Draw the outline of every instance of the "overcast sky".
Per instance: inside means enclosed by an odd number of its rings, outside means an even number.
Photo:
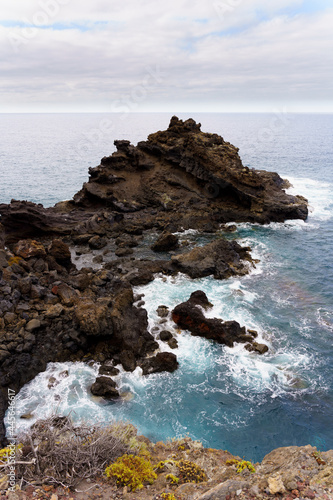
[[[0,0],[0,103],[2,112],[49,111],[104,111],[274,111],[281,108],[290,111],[333,111],[333,0],[103,0]]]

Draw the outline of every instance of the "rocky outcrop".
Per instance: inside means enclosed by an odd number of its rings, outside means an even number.
[[[202,247],[196,247],[190,251],[176,256],[172,256],[171,260],[174,267],[179,271],[187,274],[192,278],[198,278],[213,275],[215,279],[225,279],[231,276],[238,275],[244,275],[248,273],[250,268],[250,263],[254,263],[249,253],[250,248],[246,247],[242,247],[235,241],[228,241],[220,238]]]
[[[60,235],[69,234],[72,228],[76,226],[78,222],[77,218],[73,219],[68,213],[58,213],[54,210],[44,208],[41,204],[37,204],[27,201],[22,201],[12,200],[10,204],[0,204],[0,211],[2,224],[5,228],[7,243],[14,242],[20,239],[34,238],[43,235],[50,235],[55,234]],[[87,217],[84,214],[84,219]]]
[[[8,400],[7,391],[8,386],[17,393],[22,386],[46,368],[48,362],[55,361],[80,360],[89,358],[102,362],[113,359],[117,360],[131,357],[134,361],[132,369],[136,367],[137,362],[158,348],[158,344],[147,330],[147,313],[143,308],[138,309],[133,306],[134,298],[130,285],[116,277],[108,270],[99,270],[85,269],[78,271],[73,266],[68,267],[69,257],[66,245],[58,241],[52,242],[48,246],[34,240],[21,241],[14,248],[18,255],[8,250],[1,250],[0,289],[0,419],[1,424]],[[0,431],[0,437],[3,442],[4,430],[3,425]]]
[[[204,133],[200,130],[201,125],[190,119],[184,122],[176,117],[172,117],[168,130],[154,133],[135,147],[128,141],[115,141],[117,150],[112,156],[104,157],[98,167],[89,169],[90,179],[74,197],[76,205],[87,207],[98,206],[107,206],[124,213],[140,211],[145,207],[153,207],[177,214],[177,219],[181,224],[189,215],[193,218],[209,213],[219,222],[236,221],[249,221],[262,223],[297,218],[305,219],[307,215],[307,203],[304,198],[287,195],[283,188],[287,186],[278,174],[251,169],[243,165],[238,154],[238,149],[216,134]]]
[[[255,335],[252,330],[247,331],[245,327],[241,327],[237,321],[224,321],[220,319],[211,319],[205,317],[202,309],[211,306],[205,293],[200,290],[192,293],[189,299],[175,307],[172,312],[172,320],[181,328],[190,331],[192,335],[202,337],[213,340],[221,344],[227,345],[232,348],[235,342],[244,343],[252,343]]]
[[[275,173],[252,169],[244,167],[238,154],[238,149],[216,134],[201,132],[200,125],[191,119],[183,121],[173,117],[167,130],[154,133],[135,147],[127,141],[115,141],[117,151],[110,156],[102,158],[100,166],[89,169],[89,179],[71,201],[57,203],[55,207],[49,208],[27,201],[12,200],[10,204],[0,204],[1,222],[5,230],[5,237],[7,244],[23,239],[45,236],[69,235],[73,238],[85,237],[92,248],[102,248],[105,244],[104,236],[111,233],[127,232],[131,234],[142,234],[142,230],[152,226],[172,232],[182,229],[194,228],[204,231],[215,231],[219,224],[232,221],[265,223],[297,218],[307,219],[307,202],[303,197],[287,195],[283,189],[289,186]]]

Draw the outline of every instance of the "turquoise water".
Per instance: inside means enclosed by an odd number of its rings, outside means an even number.
[[[184,276],[166,279],[158,276],[150,285],[136,288],[138,292],[143,293],[151,329],[158,323],[156,308],[160,303],[172,307],[189,296],[193,290],[203,289],[214,306],[209,315],[229,320],[234,319],[259,332],[259,338],[271,348],[264,357],[249,353],[240,345],[232,349],[174,331],[180,346],[175,350],[181,367],[174,373],[142,377],[139,369],[129,374],[122,371],[116,378],[125,398],[115,404],[104,404],[89,394],[89,388],[99,367],[88,367],[81,363],[50,364],[48,370],[22,389],[17,400],[17,415],[33,411],[35,417],[45,415],[52,410],[67,414],[71,409],[74,418],[107,421],[117,418],[127,418],[137,425],[140,431],[155,440],[186,434],[203,441],[206,446],[222,448],[256,461],[274,448],[281,446],[311,444],[322,450],[333,448],[333,370],[332,366],[333,322],[333,148],[332,143],[333,117],[329,115],[247,115],[193,114],[194,118],[201,122],[203,131],[217,132],[240,148],[240,154],[245,165],[277,171],[293,183],[291,191],[309,198],[310,212],[308,222],[294,221],[266,226],[239,224],[233,236],[252,248],[252,254],[261,261],[248,276],[219,282],[212,279],[189,280]],[[98,163],[99,158],[112,151],[112,139],[106,135],[94,144],[90,142],[83,160],[74,155],[78,141],[90,126],[93,130],[102,118],[98,115],[32,115],[23,117],[3,115],[0,128],[5,149],[0,153],[1,165],[6,167],[6,181],[0,188],[0,201],[8,201],[12,197],[30,199],[49,205],[73,195],[87,177],[87,167]],[[134,142],[145,138],[146,133],[167,127],[169,115],[127,115],[111,138],[130,138]],[[47,386],[51,373],[60,379],[60,384],[50,390]],[[18,419],[18,425],[23,428],[33,422]],[[200,235],[190,232],[184,238],[200,239]],[[58,376],[67,367],[70,376],[63,378]],[[27,147],[24,151],[17,147],[19,143]],[[22,174],[29,179],[24,186]],[[67,157],[72,151],[72,163]],[[173,329],[171,321],[166,327]]]

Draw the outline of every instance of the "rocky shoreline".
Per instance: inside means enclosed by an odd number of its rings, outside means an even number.
[[[172,276],[181,271],[191,278],[213,275],[216,280],[246,274],[254,264],[249,248],[244,248],[229,236],[233,227],[225,224],[232,222],[266,223],[296,218],[305,220],[307,216],[307,202],[303,197],[286,194],[287,183],[275,173],[260,171],[243,166],[237,149],[217,135],[200,132],[200,125],[191,119],[184,122],[173,116],[167,130],[153,134],[135,146],[126,141],[115,141],[117,151],[110,156],[102,158],[100,166],[89,169],[89,179],[71,201],[60,202],[50,209],[27,201],[13,201],[9,204],[0,204],[0,400],[1,442],[6,443],[3,419],[8,403],[7,392],[9,388],[16,392],[52,361],[98,361],[102,364],[99,377],[92,388],[93,393],[105,397],[118,397],[117,390],[109,376],[115,373],[115,365],[121,363],[125,370],[133,371],[139,365],[145,374],[178,369],[175,354],[159,352],[159,345],[148,329],[147,313],[138,297],[133,295],[133,286],[149,283],[157,272]],[[249,350],[263,354],[266,348],[255,342],[255,333],[233,322],[228,325],[221,320],[205,319],[202,308],[202,295],[198,303],[193,298],[171,313],[175,323],[193,333],[230,345],[234,342],[244,342]],[[178,235],[186,229],[193,229],[210,236],[210,242],[202,246],[192,246]],[[159,338],[176,347],[172,334],[158,325]]]

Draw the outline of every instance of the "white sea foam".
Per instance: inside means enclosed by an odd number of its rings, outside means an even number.
[[[89,416],[94,408],[93,396],[87,397],[88,392],[87,389],[94,381],[97,371],[97,366],[90,367],[83,363],[69,363],[50,363],[45,371],[37,375],[32,381],[25,385],[16,397],[17,431],[21,431],[29,427],[38,419],[44,418],[53,413],[65,415],[74,410],[78,418],[81,415]],[[30,414],[31,418],[23,419],[19,417]]]
[[[288,179],[293,186],[286,191],[289,194],[296,195],[301,193],[304,197],[308,199],[309,205],[309,219],[312,219],[325,221],[331,219],[333,215],[333,186],[331,183],[307,178],[301,178],[289,177]]]

